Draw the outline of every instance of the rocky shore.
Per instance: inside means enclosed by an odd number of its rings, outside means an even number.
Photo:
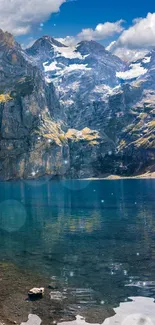
[[[80,310],[81,315],[86,318],[88,322],[98,322],[99,320],[102,322],[108,317],[114,315],[114,310],[110,307],[97,306],[92,308],[85,307],[81,308],[77,304],[76,297],[71,294],[66,287],[64,287],[54,276],[49,279],[33,272],[33,270],[26,270],[19,268],[13,264],[6,262],[0,262],[0,282],[1,286],[0,305],[0,325],[10,325],[14,324],[21,325],[54,325],[60,322],[66,322],[75,320]],[[43,296],[30,297],[28,294],[30,289],[34,285],[39,288],[44,285],[45,291]]]
[[[155,177],[155,172],[150,172],[152,173],[147,172],[149,173],[140,174],[142,175],[129,176],[125,176],[113,175],[109,175],[104,177],[98,178],[86,178],[82,180],[112,180],[127,179],[154,179]]]

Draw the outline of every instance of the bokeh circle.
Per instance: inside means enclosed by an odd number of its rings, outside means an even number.
[[[6,200],[0,203],[0,228],[8,232],[14,232],[19,230],[25,223],[27,215],[26,210],[23,204],[16,200]]]

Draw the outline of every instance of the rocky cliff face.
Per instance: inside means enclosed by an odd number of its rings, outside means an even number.
[[[78,178],[100,176],[110,173],[130,175],[154,168],[155,129],[154,120],[155,100],[154,71],[155,65],[153,52],[141,61],[136,62],[129,67],[118,58],[105,50],[103,46],[94,42],[82,42],[75,47],[67,47],[52,38],[46,36],[38,40],[30,49],[23,51],[10,34],[0,31],[0,179],[33,178],[48,175],[52,177],[67,177]]]
[[[58,100],[56,97],[54,88],[52,84],[47,85],[39,69],[34,66],[23,52],[19,45],[14,42],[12,36],[7,33],[0,32],[0,87],[1,85],[0,96],[0,179],[7,179],[39,176],[48,173],[52,175],[61,166],[64,159],[63,156],[68,155],[66,146],[60,145],[59,135],[64,132],[61,129],[62,120],[61,122],[62,112]]]

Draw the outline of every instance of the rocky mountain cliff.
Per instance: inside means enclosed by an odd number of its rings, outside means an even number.
[[[106,50],[102,45],[92,41],[83,41],[75,47],[67,47],[49,36],[45,36],[35,42],[33,46],[25,51],[16,43],[11,34],[0,31],[0,179],[33,178],[42,176],[79,178],[88,177],[100,177],[106,174],[112,174],[131,175],[154,169],[155,162],[155,85],[154,81],[155,71],[155,52],[153,51],[142,60],[128,65]]]

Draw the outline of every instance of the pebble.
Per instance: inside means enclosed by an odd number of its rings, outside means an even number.
[[[30,297],[34,297],[38,298],[43,297],[44,293],[44,288],[31,288],[33,289],[29,290],[28,294]]]

